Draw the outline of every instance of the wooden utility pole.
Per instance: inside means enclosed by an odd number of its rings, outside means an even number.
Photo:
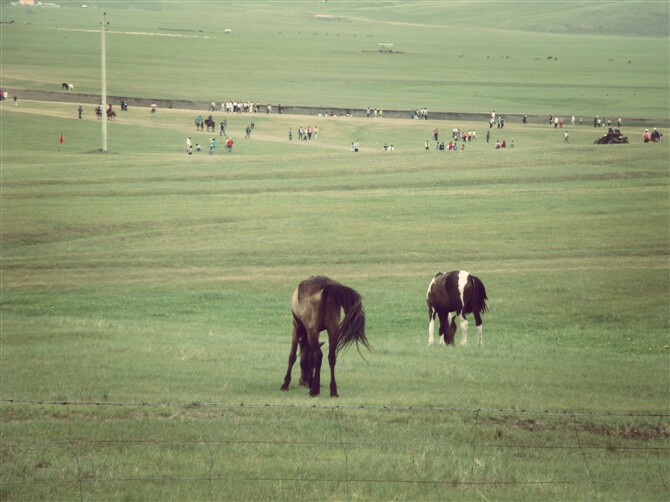
[[[102,143],[101,152],[106,153],[108,148],[107,143],[107,101],[106,70],[106,31],[108,24],[106,20],[106,13],[103,13],[103,20],[101,24],[101,79],[102,83],[101,96],[101,116],[102,138]]]

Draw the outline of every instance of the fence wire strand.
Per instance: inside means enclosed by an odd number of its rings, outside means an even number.
[[[53,401],[10,399],[0,399],[0,403],[11,405],[52,405],[75,406],[125,407],[176,408],[219,408],[223,409],[240,408],[308,409],[350,409],[373,410],[407,411],[465,412],[474,413],[478,412],[489,413],[532,414],[549,414],[573,416],[649,417],[670,417],[670,412],[649,411],[645,412],[572,410],[542,409],[544,410],[531,409],[477,408],[426,406],[372,405],[339,405],[299,404],[215,403],[193,402],[186,403],[174,402],[120,402],[98,401]]]

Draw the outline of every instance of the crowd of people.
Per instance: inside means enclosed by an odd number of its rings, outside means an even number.
[[[191,155],[195,152],[201,152],[202,148],[200,144],[196,142],[194,146],[191,137],[187,137],[186,142],[186,151],[187,155]],[[213,155],[216,153],[217,143],[216,137],[209,137],[209,145],[208,154]],[[225,151],[231,152],[234,144],[234,140],[227,136],[225,143]]]
[[[492,111],[490,116],[489,123],[489,129],[491,129],[495,126],[499,129],[504,129],[505,123],[505,119],[500,115],[496,115],[496,111]]]
[[[465,149],[465,144],[476,140],[476,132],[473,128],[466,131],[455,128],[451,130],[451,140],[446,143],[440,140],[440,131],[436,126],[432,132],[435,150],[446,151],[456,151]],[[231,102],[229,107],[227,103],[222,103],[222,110],[241,113],[243,111],[259,112],[260,108],[256,104]],[[297,130],[297,136],[300,141],[307,141],[318,138],[319,128],[315,126],[304,127],[300,125]],[[490,143],[491,131],[495,125],[498,129],[504,129],[505,120],[494,111],[490,115],[486,137],[486,143]],[[234,140],[225,133],[229,122],[225,119],[218,123],[219,136],[225,137],[225,148],[226,152],[232,152]],[[644,143],[657,142],[662,141],[663,134],[656,128],[652,130],[645,129],[642,138]],[[197,130],[202,131],[205,124],[216,124],[211,113],[205,120],[200,113],[194,121]],[[549,125],[557,129],[564,129],[565,122],[562,117],[549,115]],[[188,156],[201,151],[202,147],[198,143],[194,144],[189,136],[186,142]],[[606,126],[611,131],[611,121],[596,115],[592,121],[595,128]],[[427,119],[429,115],[426,108],[418,110],[411,110],[411,120]],[[508,142],[504,139],[495,141],[494,148],[499,149],[515,148],[514,139]],[[217,144],[216,138],[212,136],[209,140],[208,154],[213,156],[216,152]],[[368,108],[365,114],[369,117],[382,117],[382,110]],[[253,118],[245,129],[245,138],[249,138],[255,127],[255,123]],[[578,119],[573,115],[570,119],[570,123],[573,127],[577,122],[582,126],[584,121],[583,116]],[[351,152],[359,152],[361,146],[357,140],[351,143]],[[391,152],[395,150],[394,144],[384,143],[382,151]],[[564,143],[569,143],[569,131],[563,130]],[[78,118],[82,119],[83,109],[80,104],[77,109]],[[528,114],[522,114],[522,124],[528,124]],[[151,105],[152,118],[156,117],[156,105]],[[293,141],[293,130],[289,127],[288,140]],[[96,109],[96,114],[101,115],[103,111],[100,104]],[[618,118],[616,122],[618,131],[622,124],[622,119]],[[122,110],[127,110],[127,103],[122,100],[121,105]],[[427,139],[423,148],[430,150],[430,143]],[[216,108],[213,101],[210,106],[210,112]],[[107,111],[108,115],[112,110],[111,103]],[[270,107],[266,113],[270,113]]]
[[[220,102],[220,111],[228,113],[262,113],[263,111],[267,114],[272,113],[273,108],[271,104],[262,105],[257,102],[246,101],[244,102],[232,101]],[[217,105],[215,101],[211,101],[208,107],[208,111],[212,112],[217,111]],[[277,113],[281,114],[283,112],[281,103],[277,107]]]
[[[422,108],[418,109],[414,109],[410,110],[410,119],[415,120],[428,120],[428,109],[426,108]]]
[[[313,139],[318,139],[319,128],[316,126],[313,127],[309,126],[305,128],[301,125],[297,130],[298,134],[298,139],[307,141]],[[288,137],[289,141],[293,141],[293,135],[292,128],[289,128]]]
[[[382,118],[383,116],[383,111],[382,109],[366,107],[366,118],[372,118],[370,117],[377,118]]]

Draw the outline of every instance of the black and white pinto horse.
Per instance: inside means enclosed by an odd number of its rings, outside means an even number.
[[[313,276],[299,283],[292,296],[292,338],[287,370],[281,390],[288,391],[291,378],[292,368],[297,359],[297,347],[301,348],[300,359],[301,373],[300,384],[310,388],[309,395],[314,396],[320,395],[320,373],[323,355],[319,338],[319,332],[326,330],[328,334],[328,360],[330,368],[330,397],[339,397],[335,377],[336,354],[354,342],[362,344],[371,351],[371,347],[365,335],[365,316],[360,295],[352,289],[324,276]],[[340,317],[343,309],[344,317]]]
[[[74,85],[66,82],[63,82],[61,85],[63,90],[72,90],[74,89]]]
[[[488,297],[483,283],[479,278],[465,271],[458,270],[446,273],[438,272],[429,284],[426,295],[429,315],[428,344],[432,346],[434,339],[435,316],[439,317],[439,336],[443,337],[440,343],[453,344],[456,330],[456,317],[460,317],[460,324],[462,332],[460,345],[465,345],[467,341],[468,327],[467,314],[473,313],[477,329],[477,339],[478,345],[482,345],[482,324],[481,313],[487,311],[486,301]]]

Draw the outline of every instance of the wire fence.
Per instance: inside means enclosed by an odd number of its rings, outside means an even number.
[[[198,499],[245,498],[310,498],[326,492],[338,499],[373,498],[442,498],[446,489],[492,491],[513,496],[565,496],[581,492],[607,495],[645,493],[667,495],[670,487],[670,414],[545,410],[477,409],[438,407],[343,405],[284,405],[268,404],[87,402],[3,400],[2,469],[0,473],[0,498],[10,500],[40,497],[77,499],[124,498],[129,493],[138,498]]]

